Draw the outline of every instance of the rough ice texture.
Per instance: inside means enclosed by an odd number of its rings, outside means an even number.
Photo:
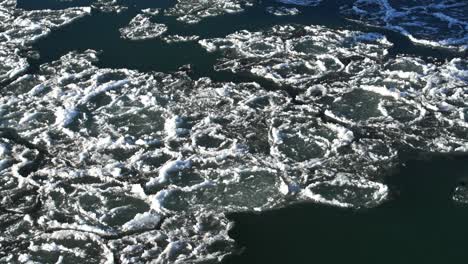
[[[139,14],[131,20],[128,26],[120,29],[121,37],[132,40],[143,40],[156,38],[164,34],[167,30],[167,25],[151,22],[151,15],[145,14]]]
[[[331,161],[336,162],[332,167],[339,168],[338,164],[349,168],[351,163],[361,167],[354,171],[370,175],[382,170],[380,166],[393,159],[397,149],[410,148],[426,151],[445,152],[466,151],[467,139],[466,134],[468,126],[466,117],[467,101],[467,59],[454,59],[441,65],[435,65],[417,58],[407,57],[386,58],[387,50],[392,45],[380,34],[332,30],[316,26],[307,27],[286,25],[259,32],[239,31],[224,38],[201,40],[200,44],[209,51],[221,53],[222,57],[214,68],[220,71],[224,70],[251,75],[272,82],[280,89],[295,90],[296,100],[305,104],[313,112],[318,111],[319,121],[326,123],[318,127],[332,129],[338,136],[321,143],[326,137],[308,128],[308,132],[298,130],[297,124],[290,126],[294,118],[285,124],[285,128],[275,127],[272,133],[273,142],[272,153],[285,161],[300,161],[307,164],[324,164]],[[357,156],[351,158],[351,154],[337,155],[324,161],[319,158],[330,157],[324,145],[335,151],[342,151],[356,145]],[[364,159],[368,155],[369,161],[378,162],[367,167]],[[314,141],[307,137],[308,133],[314,136]],[[357,147],[356,142],[366,145]]]
[[[164,41],[167,43],[176,43],[187,42],[198,41],[200,37],[196,35],[185,36],[181,35],[170,35],[163,37],[163,41]]]
[[[21,53],[28,49],[31,44],[36,40],[47,35],[50,31],[70,23],[77,19],[90,13],[90,8],[73,8],[65,10],[50,10],[28,11],[15,8],[17,2],[13,0],[0,0],[0,20],[2,25],[0,28],[0,61],[3,63],[0,67],[0,84],[9,81],[13,80],[27,70],[29,66],[25,57]]]
[[[334,31],[318,26],[300,26],[287,25],[283,26],[275,26],[269,30],[261,32],[240,31],[223,38],[199,41],[201,45],[211,52],[219,50],[228,56],[224,58],[215,66],[217,70],[230,70],[234,72],[245,71],[257,76],[263,77],[281,85],[293,85],[299,87],[307,87],[309,83],[335,73],[345,71],[346,65],[341,60],[354,57],[370,60],[377,60],[382,58],[388,53],[387,49],[392,46],[383,35],[372,33],[364,33],[348,31]]]
[[[242,12],[246,6],[252,5],[257,0],[178,0],[176,5],[170,9],[166,13],[167,15],[176,16],[178,20],[190,24],[197,23],[203,19],[203,18],[216,16],[224,14],[229,14]]]
[[[233,242],[227,235],[229,223],[223,214],[230,211],[259,210],[280,206],[295,200],[307,200],[339,206],[356,208],[377,206],[388,198],[389,190],[382,182],[383,175],[392,165],[398,149],[403,146],[432,151],[460,151],[466,144],[466,121],[460,114],[466,107],[466,63],[459,58],[437,67],[414,58],[404,57],[382,62],[383,54],[391,44],[381,35],[309,27],[299,30],[277,28],[261,33],[237,33],[223,40],[223,49],[233,49],[228,54],[239,57],[239,65],[267,67],[282,52],[290,52],[291,59],[310,60],[321,73],[313,78],[278,79],[279,88],[285,83],[300,91],[296,99],[307,103],[297,105],[285,91],[269,91],[254,83],[216,83],[206,78],[193,80],[184,73],[145,73],[124,69],[100,69],[92,65],[97,52],[71,53],[54,62],[42,65],[39,74],[24,76],[6,87],[1,97],[2,113],[0,117],[2,133],[18,134],[14,137],[2,137],[1,191],[2,205],[9,213],[1,215],[5,221],[15,221],[3,229],[2,242],[7,253],[3,260],[14,261],[22,259],[38,260],[47,257],[68,261],[103,262],[113,257],[129,262],[154,260],[159,263],[185,262],[206,260],[217,262],[232,251]],[[323,36],[323,46],[336,51],[336,57],[327,62],[316,47],[306,39]],[[340,72],[346,78],[315,83],[316,78]],[[283,44],[294,36],[299,47],[295,49]],[[253,42],[274,46],[265,51]],[[219,40],[205,40],[218,49]],[[33,244],[26,247],[18,246],[25,242]],[[296,32],[308,32],[307,38]],[[241,59],[250,59],[249,64],[243,63]],[[236,45],[228,45],[234,37]]]
[[[18,221],[2,230],[2,249],[6,255],[2,260],[16,262],[22,257],[37,261],[45,257],[90,263],[106,260],[109,254],[127,262],[156,260],[160,263],[186,262],[192,260],[218,260],[230,251],[233,245],[227,234],[228,224],[220,205],[209,205],[211,201],[202,195],[205,191],[220,197],[231,175],[225,177],[213,171],[213,164],[234,159],[239,155],[235,148],[210,152],[191,147],[193,139],[188,132],[192,130],[191,112],[186,112],[192,102],[183,94],[205,90],[207,81],[196,83],[183,74],[144,74],[128,70],[98,69],[91,64],[96,58],[95,52],[88,50],[85,54],[71,53],[50,64],[42,65],[39,74],[26,76],[6,87],[2,97],[1,133],[19,133],[12,139],[2,138],[1,193],[2,207],[12,213],[3,214],[4,219],[34,212],[38,217]],[[233,210],[250,208],[237,191],[232,190],[232,195],[240,195],[239,200],[232,202]],[[83,234],[83,237],[52,237],[62,233]],[[162,180],[147,188],[144,183],[158,177]],[[225,245],[218,251],[211,251],[210,247],[215,244]],[[18,247],[16,243],[28,243],[33,242],[34,247]],[[20,145],[19,138],[32,143],[26,146]],[[22,128],[12,129],[13,124],[21,124]],[[166,122],[176,122],[174,126],[165,126]],[[40,166],[30,170],[31,163]],[[208,179],[213,172],[218,178]],[[185,234],[184,229],[194,230]],[[89,243],[98,245],[90,248]],[[181,116],[176,121],[174,115]],[[26,228],[18,228],[18,224]]]
[[[310,26],[283,25],[257,32],[241,31],[222,38],[200,40],[204,48],[221,56],[216,69],[251,75],[269,87],[254,83],[215,82],[207,78],[193,79],[183,72],[167,73],[144,73],[127,69],[108,69],[95,67],[97,51],[72,52],[55,61],[41,65],[37,74],[24,74],[25,60],[20,50],[51,30],[88,13],[87,8],[50,11],[12,11],[14,1],[0,1],[0,15],[14,26],[1,33],[2,56],[19,64],[1,70],[2,81],[7,80],[0,97],[0,262],[41,262],[45,259],[61,263],[111,263],[116,259],[123,263],[153,262],[164,263],[218,262],[233,250],[234,244],[227,234],[230,224],[225,216],[226,212],[269,209],[304,200],[344,207],[361,208],[377,206],[389,198],[390,190],[383,182],[384,175],[393,166],[399,150],[406,148],[435,152],[468,152],[468,67],[465,57],[438,64],[407,56],[392,58],[386,56],[391,44],[383,35]],[[239,10],[234,7],[220,10],[221,1],[213,1],[210,6],[202,6],[212,15]],[[118,12],[115,1],[100,1],[95,7]],[[466,188],[458,187],[453,198],[466,203]],[[199,9],[186,11],[196,20],[208,15]],[[177,10],[187,7],[189,2],[180,1]],[[38,25],[36,30],[30,29],[31,23]],[[223,1],[228,4],[245,2]]]

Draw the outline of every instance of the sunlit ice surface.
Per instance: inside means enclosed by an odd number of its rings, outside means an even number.
[[[432,1],[430,5],[417,1],[400,4],[389,1],[349,1],[337,4],[334,15],[336,21],[310,22],[309,13],[327,7],[327,1],[269,1],[262,3],[253,0],[165,1],[150,3],[131,1],[22,1],[2,0],[0,6],[0,154],[0,261],[8,263],[115,263],[217,263],[236,250],[235,241],[227,234],[233,225],[226,215],[233,212],[263,211],[304,201],[336,207],[360,210],[379,206],[392,198],[392,191],[385,179],[398,162],[399,152],[464,153],[468,152],[468,87],[466,2]],[[453,202],[467,203],[468,189],[462,185],[454,191]],[[248,17],[253,23],[242,23]]]

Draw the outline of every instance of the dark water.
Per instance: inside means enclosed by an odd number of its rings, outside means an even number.
[[[358,211],[335,208],[313,204],[302,204],[259,214],[251,213],[240,213],[229,216],[237,223],[230,235],[245,249],[242,254],[228,258],[224,263],[373,263],[466,263],[468,256],[466,248],[468,241],[468,208],[454,203],[451,199],[455,186],[468,177],[468,156],[440,156],[430,155],[423,157],[401,157],[401,162],[397,172],[389,177],[388,181],[393,191],[392,200],[376,208]]]
[[[402,154],[397,170],[386,179],[393,193],[391,200],[376,208],[364,210],[347,210],[313,204],[301,204],[282,209],[260,213],[241,213],[229,215],[236,224],[230,234],[244,250],[240,254],[227,258],[225,263],[436,263],[466,263],[468,259],[468,208],[454,203],[451,199],[455,186],[468,177],[468,156],[449,156],[412,154],[407,156]],[[217,80],[246,81],[252,78],[212,71],[217,54],[209,54],[196,43],[166,44],[160,40],[133,42],[121,39],[118,29],[126,25],[135,15],[139,8],[168,6],[173,1],[126,1],[130,9],[118,15],[93,11],[92,15],[56,31],[36,43],[34,48],[40,52],[42,58],[30,61],[36,66],[56,59],[70,51],[92,49],[101,50],[99,66],[104,67],[137,69],[143,71],[173,71],[185,64],[193,64],[193,77],[207,76]],[[388,56],[403,54],[416,55],[428,60],[446,60],[461,55],[450,51],[413,45],[406,37],[387,30],[363,27],[338,16],[338,1],[329,1],[319,8],[304,8],[300,16],[280,18],[268,15],[264,11],[266,5],[274,5],[273,1],[266,2],[240,14],[209,18],[196,25],[179,24],[174,18],[160,17],[156,20],[169,26],[169,33],[194,34],[203,38],[224,36],[240,29],[257,30],[276,24],[293,23],[323,25],[332,28],[356,29],[384,33],[390,41],[396,44]],[[30,9],[65,8],[71,6],[67,2],[24,0],[19,2],[19,7]],[[93,1],[89,0],[79,3],[84,6]]]

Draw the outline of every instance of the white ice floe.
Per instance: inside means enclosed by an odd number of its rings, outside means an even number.
[[[360,208],[377,206],[388,199],[390,191],[383,176],[394,166],[400,148],[406,148],[431,152],[468,152],[467,62],[464,57],[436,64],[410,56],[387,56],[392,44],[381,34],[334,29],[318,26],[283,25],[255,32],[239,31],[225,37],[199,40],[204,49],[221,56],[214,69],[247,74],[255,77],[263,83],[216,82],[208,78],[193,79],[185,72],[165,73],[95,67],[98,55],[96,51],[71,52],[30,72],[21,50],[51,31],[89,13],[89,7],[50,11],[13,10],[13,1],[0,1],[0,17],[13,26],[1,33],[0,56],[9,62],[0,69],[2,92],[0,97],[0,206],[6,211],[0,237],[0,244],[11,245],[6,256],[0,256],[0,262],[36,261],[112,263],[115,258],[128,263],[159,261],[163,263],[218,262],[233,251],[234,241],[227,235],[231,225],[225,213],[236,211],[260,211],[303,200],[343,207]],[[185,22],[193,23],[210,16],[240,12],[255,1],[181,1],[165,13]],[[142,10],[122,32],[134,39],[160,37],[167,28],[152,21],[159,10]],[[446,24],[454,35],[465,23],[452,7],[437,6],[441,11],[433,17],[440,23]],[[378,5],[390,11],[379,18],[394,23],[405,13],[383,0]],[[121,11],[117,1],[100,0],[93,7],[102,11]],[[194,41],[197,36],[170,35],[161,38],[166,42]],[[466,190],[459,186],[453,198],[464,203]],[[312,5],[318,1],[282,1],[289,4]],[[365,16],[369,15],[364,6],[357,4],[353,10]]]
[[[280,85],[293,85],[301,88],[314,80],[345,70],[345,66],[341,60],[354,56],[359,56],[373,60],[381,58],[387,54],[387,49],[393,45],[382,35],[373,33],[363,33],[348,31],[335,31],[317,26],[311,26],[301,27],[289,25],[275,26],[269,30],[260,32],[239,31],[224,38],[200,40],[199,43],[210,52],[218,50],[229,56],[215,67],[219,70],[229,70],[233,72],[248,72],[254,75],[266,78]]]
[[[299,9],[292,7],[293,8],[283,7],[267,7],[266,10],[269,13],[276,16],[292,16],[300,14],[300,13]]]
[[[71,23],[77,19],[90,14],[91,10],[89,7],[77,8],[73,8],[62,10],[42,10],[32,11],[16,9],[16,1],[5,0],[0,2],[0,14],[1,22],[4,27],[0,33],[0,59],[3,63],[0,67],[0,83],[7,81],[11,81],[23,73],[28,69],[29,65],[26,59],[19,54],[21,50],[26,48],[38,39],[46,36],[53,30]]]
[[[230,14],[242,12],[246,6],[252,5],[255,1],[251,0],[186,0],[178,0],[175,6],[166,11],[166,15],[177,16],[177,20],[187,23],[192,24],[200,22],[204,18],[216,16],[224,14]]]
[[[322,181],[310,184],[301,194],[302,195],[317,202],[342,207],[353,207],[351,208],[368,207],[378,205],[383,201],[388,198],[389,190],[387,186],[383,184],[366,180],[365,180],[359,175],[354,176],[347,174],[337,174],[335,178],[329,181]]]
[[[159,37],[167,31],[167,25],[151,22],[151,15],[143,14],[139,14],[129,22],[128,26],[120,29],[121,36],[126,39],[134,40],[138,40],[153,39]]]
[[[156,178],[149,181],[146,185],[147,186],[152,186],[152,185],[165,183],[170,180],[169,179],[170,175],[179,171],[186,169],[190,169],[192,165],[191,161],[189,160],[174,160],[176,161],[172,161],[168,162],[159,169],[159,176]]]
[[[163,37],[163,39],[166,43],[173,43],[190,42],[199,40],[200,37],[196,35],[185,36],[181,35],[170,35]]]

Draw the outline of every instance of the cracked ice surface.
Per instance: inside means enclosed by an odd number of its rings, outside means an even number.
[[[24,56],[19,49],[54,29],[88,13],[86,7],[54,11],[11,11],[13,1],[2,1],[0,14],[15,26],[10,29],[2,28],[2,56],[20,64],[2,70],[2,81],[7,80],[0,97],[0,262],[49,261],[59,262],[110,263],[116,259],[124,263],[153,262],[158,263],[217,262],[233,250],[234,244],[227,233],[231,225],[225,216],[226,212],[269,209],[303,200],[344,207],[358,208],[378,206],[389,197],[389,189],[383,182],[384,175],[393,165],[399,150],[407,148],[435,152],[468,152],[467,62],[462,57],[438,64],[410,56],[387,57],[388,49],[393,46],[383,35],[311,26],[282,25],[258,32],[240,31],[222,38],[200,40],[203,47],[222,56],[215,69],[252,75],[268,87],[255,83],[214,82],[208,78],[191,79],[185,72],[165,73],[144,73],[127,69],[107,69],[94,66],[98,53],[92,50],[68,53],[58,60],[41,65],[38,72],[24,74]],[[219,1],[199,2],[198,7],[178,14],[189,14],[188,21],[197,21],[206,16],[222,14]],[[458,187],[453,198],[458,201],[466,201],[466,188]],[[101,1],[97,7],[112,11],[116,1]],[[227,10],[237,13],[237,5],[248,2],[229,1]],[[150,10],[138,16],[137,23],[157,12]],[[179,1],[173,12],[187,7],[189,2]],[[141,37],[136,26],[130,31]],[[173,37],[173,41],[185,41],[183,37]]]
[[[385,148],[392,146],[406,147],[439,152],[466,151],[467,143],[467,121],[466,117],[467,105],[467,63],[465,59],[457,58],[438,66],[414,57],[399,57],[386,59],[387,49],[392,46],[384,36],[373,33],[363,33],[348,31],[336,31],[317,26],[301,26],[285,25],[258,32],[240,31],[223,38],[201,40],[200,44],[209,51],[221,53],[222,57],[214,68],[220,71],[227,70],[236,73],[248,74],[273,82],[278,88],[295,91],[297,101],[317,108],[323,120],[346,127],[351,133],[340,131],[342,142],[366,142],[366,147],[385,152],[375,155],[371,151],[357,148],[355,152],[369,155],[369,160],[377,160],[381,157],[391,158],[394,150]],[[278,142],[284,144],[282,129],[275,133]],[[297,145],[310,149],[306,142],[301,142]],[[304,137],[304,131],[297,134]],[[370,148],[371,141],[376,145]],[[321,141],[314,140],[315,145]],[[335,159],[343,159],[342,155]],[[288,146],[286,150],[294,149]]]
[[[99,69],[91,64],[96,61],[96,52],[90,50],[84,53],[71,53],[54,62],[42,65],[38,74],[24,76],[7,86],[1,99],[2,154],[2,208],[6,209],[5,220],[16,222],[3,230],[2,247],[8,250],[4,259],[10,261],[52,258],[86,262],[105,261],[113,256],[128,262],[155,260],[160,263],[196,260],[217,260],[232,250],[233,242],[227,235],[229,223],[223,214],[230,211],[259,210],[281,206],[286,196],[349,207],[375,206],[387,198],[388,189],[381,181],[379,170],[389,166],[396,150],[386,145],[388,139],[366,138],[356,141],[349,126],[320,119],[318,105],[296,105],[284,91],[268,91],[255,83],[215,83],[205,77],[194,81],[184,73],[145,73],[124,69]],[[82,246],[89,243],[97,245],[91,249]],[[26,241],[32,241],[27,247],[19,246]]]
[[[36,39],[46,36],[50,31],[72,22],[77,19],[90,13],[90,8],[73,8],[65,10],[51,10],[29,11],[16,9],[16,1],[12,0],[2,0],[0,3],[0,18],[1,22],[0,31],[0,59],[3,63],[0,67],[0,83],[12,80],[26,71],[29,65],[23,53]]]
[[[213,84],[208,80],[193,81],[183,74],[144,74],[127,70],[98,69],[89,64],[96,59],[93,50],[82,54],[73,53],[65,56],[59,61],[42,66],[39,74],[25,76],[6,87],[8,96],[2,97],[2,114],[2,131],[6,136],[2,143],[2,194],[2,207],[9,211],[4,217],[13,218],[25,213],[24,219],[3,231],[2,248],[11,249],[4,260],[13,261],[28,259],[38,261],[47,257],[62,257],[69,261],[95,262],[95,256],[102,256],[102,262],[113,252],[122,260],[132,261],[157,260],[161,263],[194,259],[216,259],[228,252],[233,243],[226,234],[228,223],[223,214],[224,206],[236,210],[266,206],[275,192],[275,172],[271,170],[249,166],[244,163],[256,164],[234,136],[223,138],[219,127],[208,112],[186,112],[195,106],[186,94],[193,93],[200,97],[217,95],[219,89],[235,89],[233,84]],[[251,201],[246,197],[257,193],[241,188],[253,182],[265,183],[264,198]],[[241,85],[236,99],[232,98],[232,107],[246,95],[257,92],[254,84]],[[35,237],[30,246],[23,249],[14,243],[23,243],[29,237]],[[220,145],[205,145],[208,137],[219,137]],[[97,245],[88,253],[80,243],[93,243]],[[12,131],[6,128],[21,123],[22,128]],[[31,219],[30,212],[38,212],[40,217]],[[218,95],[218,103],[228,99]],[[257,174],[264,176],[259,179],[250,177]],[[214,100],[207,100],[204,104],[210,104]],[[210,195],[217,196],[214,203]],[[233,197],[222,196],[221,192]],[[17,228],[19,223],[25,228]],[[236,165],[237,170],[229,169]]]
[[[243,11],[245,7],[253,5],[257,1],[253,0],[227,0],[229,1],[221,0],[178,0],[175,6],[166,12],[167,15],[176,16],[178,20],[183,22],[192,24],[200,22],[203,18],[227,14],[238,13]]]
[[[388,53],[387,49],[393,45],[382,35],[371,33],[363,33],[348,31],[334,31],[318,26],[299,26],[288,25],[284,26],[275,26],[269,30],[258,32],[240,31],[223,38],[199,41],[201,45],[211,52],[219,50],[228,56],[223,59],[214,67],[218,70],[230,70],[234,72],[244,71],[270,80],[280,85],[293,85],[297,87],[305,87],[316,80],[338,72],[350,70],[345,68],[353,65],[345,65],[339,58],[349,60],[355,57],[361,58],[365,61],[382,59]]]

